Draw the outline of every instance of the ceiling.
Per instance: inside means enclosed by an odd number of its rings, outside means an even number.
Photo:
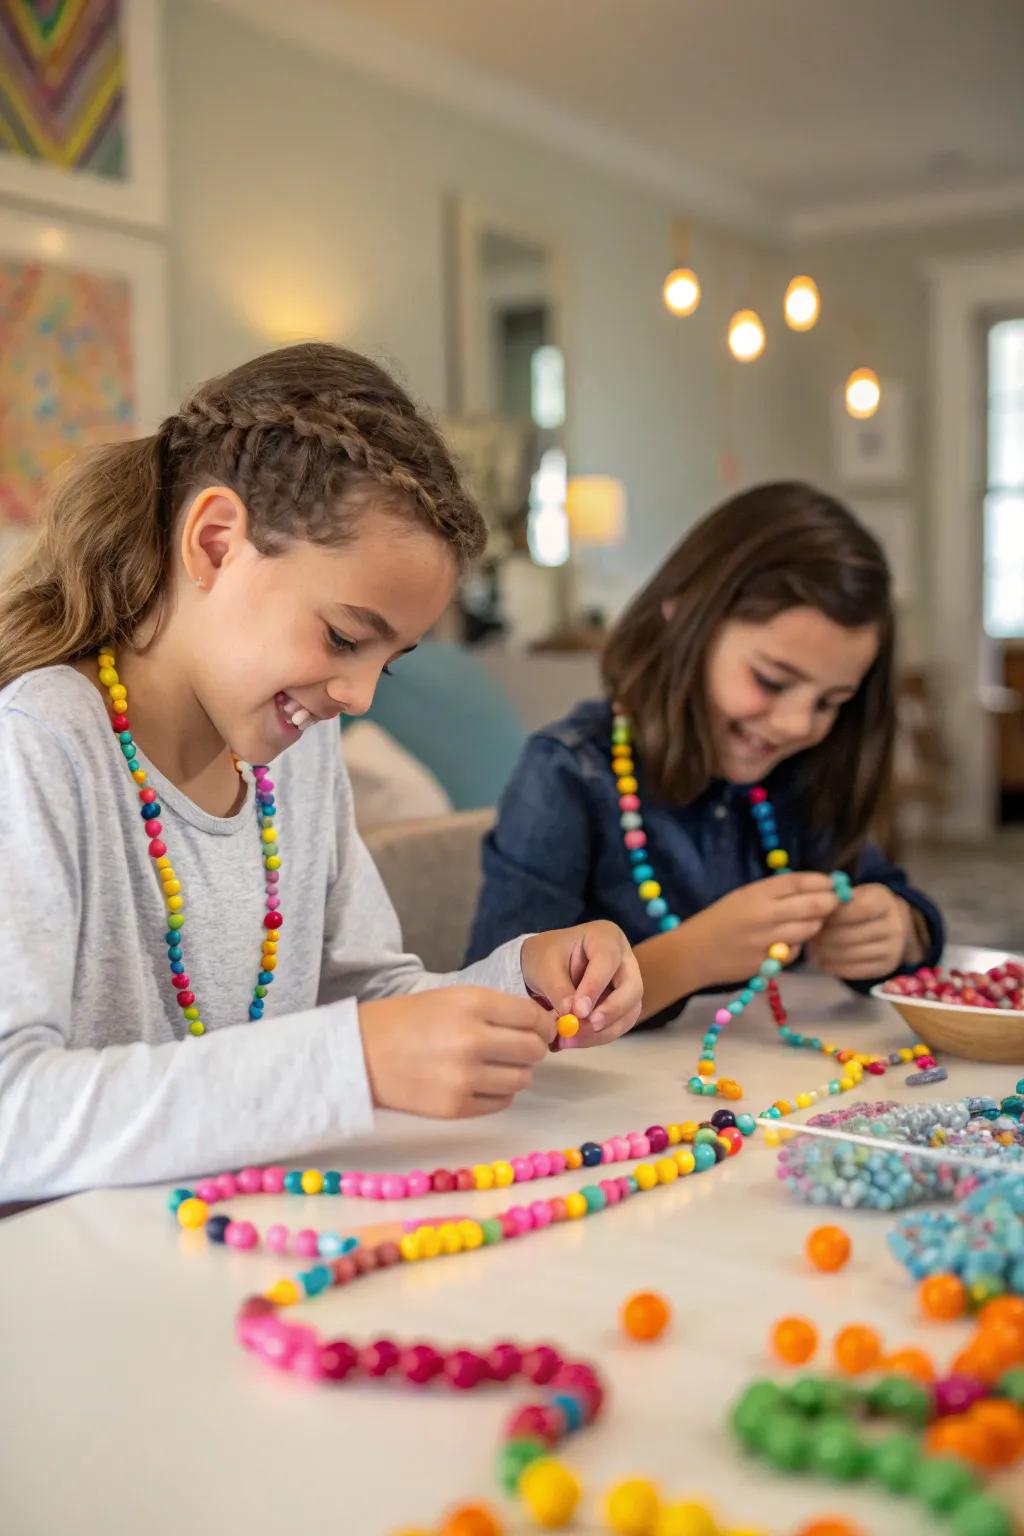
[[[533,103],[548,110],[550,123],[581,144],[586,135],[624,169],[630,159],[664,181],[675,166],[681,194],[689,184],[713,193],[703,201],[742,204],[794,229],[857,214],[885,200],[898,209],[908,198],[956,213],[1024,206],[1024,0],[332,0],[353,23],[390,35],[407,56],[440,66],[451,91],[463,75],[471,108],[485,111],[488,82],[499,91],[506,122],[516,99],[525,119]]]

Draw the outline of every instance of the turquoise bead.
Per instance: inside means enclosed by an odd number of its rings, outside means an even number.
[[[766,982],[763,977],[758,976],[751,979],[748,984],[749,990],[755,993],[760,993],[766,991]]]
[[[762,963],[760,970],[762,977],[773,977],[779,974],[782,969],[781,962],[768,956]]]
[[[737,1115],[736,1120],[737,1126],[745,1137],[750,1136],[756,1129],[756,1122],[753,1116],[746,1112]]]
[[[740,1004],[746,1007],[754,1000],[755,992],[750,986],[740,992],[738,1000]]]
[[[581,1192],[587,1204],[588,1213],[595,1213],[604,1209],[607,1203],[607,1198],[604,1192],[598,1185],[583,1186]]]
[[[637,862],[632,872],[632,876],[638,885],[646,880],[654,878],[654,870],[652,866],[641,858],[641,861]]]
[[[299,1170],[291,1170],[285,1174],[284,1181],[284,1187],[287,1192],[295,1194],[299,1194],[303,1193],[302,1186],[302,1172]]]
[[[668,910],[666,901],[661,897],[651,899],[647,904],[646,909],[649,915],[656,918],[661,918],[667,915]]]
[[[551,1401],[551,1406],[560,1409],[564,1415],[569,1432],[578,1431],[583,1425],[583,1409],[579,1398],[569,1393],[562,1393],[554,1396]]]
[[[122,745],[121,750],[126,759],[132,759],[136,757],[137,753],[137,749],[133,741]]]
[[[727,1005],[728,1010],[734,1017],[738,1017],[744,1010],[744,1005],[739,999],[735,999]]]
[[[691,1092],[696,1093],[701,1093],[703,1088],[703,1080],[698,1076],[692,1076],[688,1081],[688,1087]]]
[[[186,1200],[194,1198],[194,1192],[188,1188],[182,1187],[178,1187],[171,1192],[167,1199],[167,1208],[171,1213],[175,1213],[180,1205]]]
[[[673,931],[680,926],[681,919],[677,916],[673,914],[669,914],[662,918],[660,924],[660,929],[664,932]]]
[[[693,1152],[695,1172],[703,1172],[715,1166],[717,1160],[712,1146],[706,1143],[694,1144]]]
[[[298,1277],[306,1296],[316,1296],[329,1287],[332,1281],[331,1271],[325,1266],[317,1265],[306,1271],[301,1271]]]
[[[334,1170],[324,1172],[323,1193],[329,1195],[338,1195],[340,1192],[341,1172]]]
[[[701,1092],[703,1096],[712,1097],[717,1096],[717,1090],[716,1086],[713,1082],[703,1081]]]
[[[131,743],[133,739],[131,731],[125,731],[119,733],[119,740],[123,745]]]

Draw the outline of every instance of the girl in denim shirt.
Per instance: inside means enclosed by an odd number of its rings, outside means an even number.
[[[696,992],[738,985],[757,970],[771,941],[783,941],[827,972],[859,987],[939,958],[944,940],[941,913],[868,838],[889,792],[894,731],[894,619],[889,571],[879,544],[839,502],[799,482],[757,486],[725,503],[690,531],[627,609],[610,637],[602,662],[606,699],[582,703],[565,719],[531,736],[502,800],[498,822],[483,848],[484,883],[468,958],[478,957],[524,929],[562,927],[601,916],[619,923],[635,947],[645,982],[644,1019],[664,1023]],[[635,799],[618,785],[611,766],[612,703],[629,720],[646,847],[640,864],[624,844]],[[765,789],[789,867],[770,875],[748,798],[753,785]],[[853,899],[841,906],[827,871],[845,869],[853,883]],[[653,878],[662,889],[653,900],[638,885]]]

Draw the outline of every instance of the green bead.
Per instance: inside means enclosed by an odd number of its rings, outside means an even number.
[[[490,1245],[501,1241],[503,1236],[501,1224],[499,1218],[487,1218],[480,1222],[485,1244]]]
[[[502,1447],[498,1454],[497,1469],[498,1481],[508,1494],[513,1495],[517,1492],[520,1478],[525,1468],[532,1462],[547,1454],[549,1450],[538,1437],[522,1437],[509,1440]]]
[[[698,1094],[702,1092],[703,1086],[703,1080],[698,1076],[693,1076],[688,1081],[688,1087],[691,1093]]]
[[[693,1140],[694,1145],[705,1143],[714,1144],[718,1138],[718,1134],[716,1130],[707,1127],[703,1127],[698,1129],[694,1135]]]
[[[872,1412],[881,1416],[901,1418],[918,1425],[929,1423],[933,1413],[934,1400],[932,1394],[917,1381],[898,1375],[882,1378],[867,1393],[868,1406]]]
[[[712,1097],[717,1095],[717,1087],[713,1082],[703,1081],[701,1091],[703,1096],[710,1096]]]
[[[784,1406],[785,1398],[781,1389],[773,1382],[761,1380],[750,1384],[731,1410],[731,1425],[738,1439],[748,1450],[759,1450],[766,1427]]]
[[[910,1434],[901,1432],[893,1434],[875,1444],[870,1451],[869,1470],[874,1479],[891,1493],[902,1494],[909,1491],[921,1459],[920,1441]]]
[[[978,1309],[994,1298],[1005,1294],[1006,1288],[1005,1283],[1000,1276],[992,1274],[980,1276],[968,1284],[967,1289],[968,1298],[973,1308]]]
[[[811,1432],[796,1414],[783,1412],[774,1414],[767,1419],[760,1435],[759,1449],[770,1464],[782,1471],[801,1471],[807,1464]]]
[[[254,987],[254,994],[256,998],[266,998],[269,989],[264,985],[259,984]]]
[[[178,912],[169,915],[167,919],[169,929],[179,930],[183,927],[185,919],[183,913]]]
[[[841,1419],[830,1418],[821,1421],[809,1430],[809,1465],[823,1475],[838,1481],[854,1481],[865,1474],[868,1458],[867,1451],[853,1426]]]
[[[1013,1519],[1002,1503],[986,1494],[979,1494],[968,1499],[956,1509],[951,1518],[950,1536],[1013,1536]]]
[[[920,1458],[909,1491],[931,1510],[937,1513],[947,1513],[959,1507],[968,1496],[979,1491],[978,1481],[969,1468],[961,1461],[946,1457],[933,1457],[925,1456]]]
[[[1024,1407],[1024,1367],[1014,1367],[1003,1374],[999,1379],[997,1386],[997,1391],[1000,1395],[1009,1399],[1020,1407]]]
[[[791,1406],[806,1417],[816,1417],[827,1410],[826,1382],[820,1377],[809,1375],[798,1378],[790,1385],[788,1399]]]
[[[598,1212],[605,1208],[608,1198],[599,1186],[591,1185],[582,1187],[580,1191],[587,1203],[588,1214]]]

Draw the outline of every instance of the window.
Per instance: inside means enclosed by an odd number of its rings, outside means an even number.
[[[984,616],[986,632],[994,638],[1024,638],[1024,317],[1000,321],[989,328],[987,354],[987,468],[984,507]]]

